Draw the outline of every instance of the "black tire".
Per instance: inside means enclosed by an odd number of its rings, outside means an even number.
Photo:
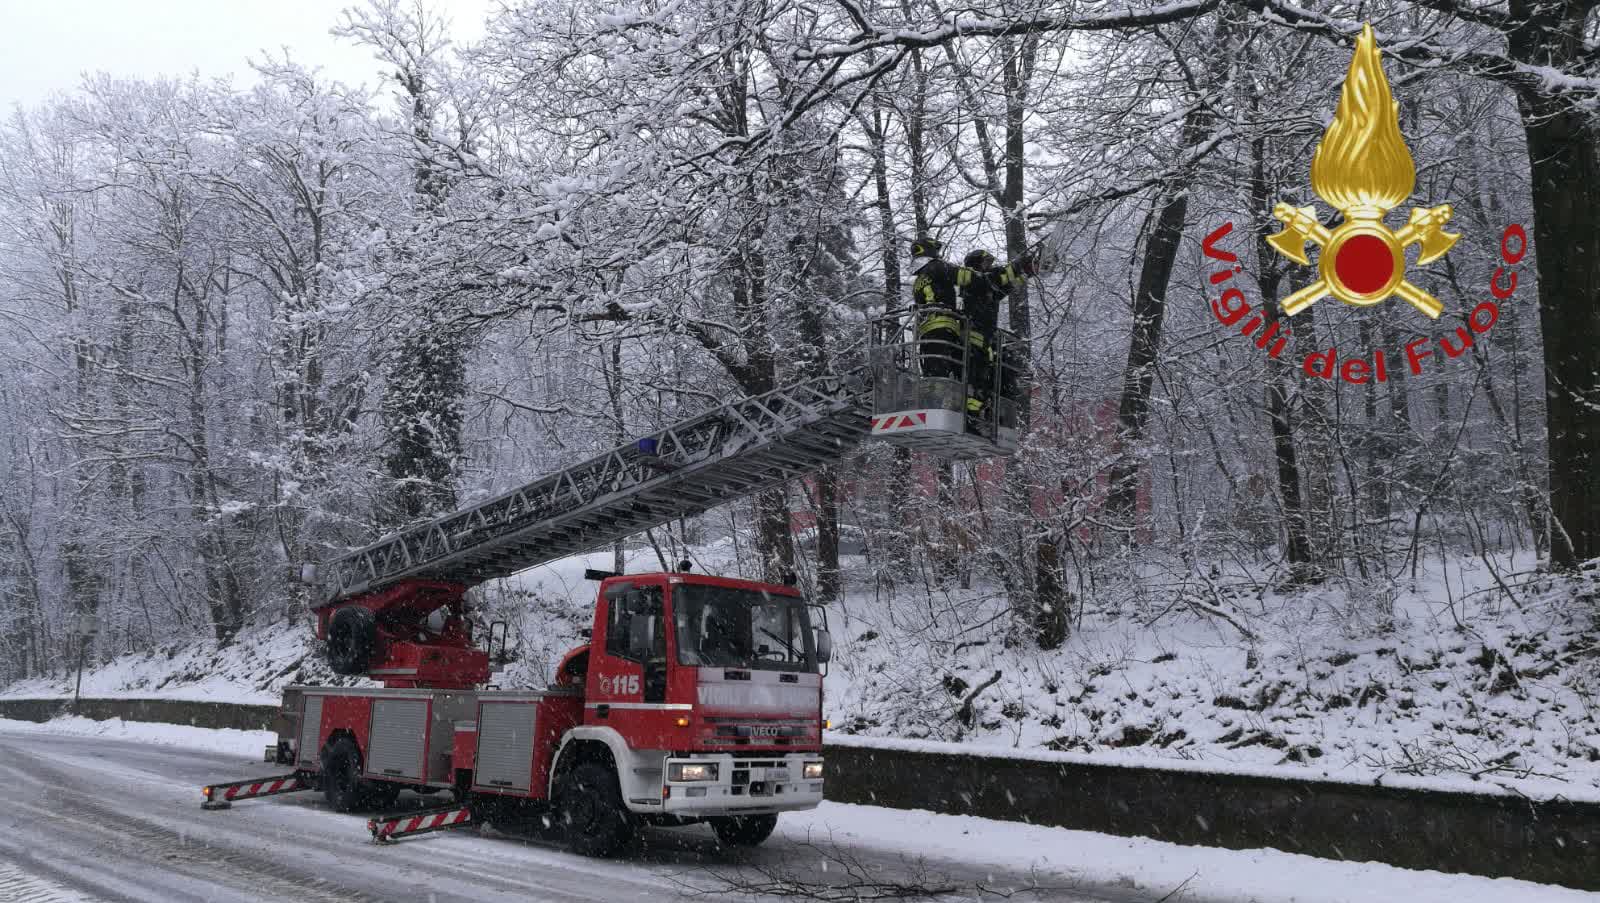
[[[774,831],[778,818],[776,814],[763,815],[716,817],[708,819],[720,842],[726,847],[754,847],[765,841]]]
[[[336,674],[345,675],[366,674],[376,643],[376,618],[371,610],[358,606],[346,606],[335,612],[329,623],[327,641],[327,651],[330,667]]]
[[[339,812],[357,811],[366,801],[366,782],[361,779],[361,757],[355,743],[347,737],[342,737],[333,743],[322,755],[322,781],[324,796],[331,808]]]
[[[363,781],[364,796],[363,803],[364,807],[382,812],[389,810],[394,807],[402,787],[398,784],[385,781]]]
[[[577,765],[561,779],[555,801],[558,826],[565,832],[569,848],[574,852],[593,857],[608,857],[614,855],[632,839],[636,825],[634,818],[624,805],[617,777],[613,769],[599,762],[591,761]]]
[[[536,815],[536,810],[521,799],[501,797],[479,797],[472,803],[473,819],[503,834],[524,836],[541,824]]]

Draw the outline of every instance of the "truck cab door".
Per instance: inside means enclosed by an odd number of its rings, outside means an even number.
[[[648,710],[648,704],[664,702],[666,685],[666,646],[663,587],[658,584],[635,585],[608,589],[602,604],[601,623],[604,633],[603,641],[592,648],[589,665],[587,720],[597,724],[609,724],[620,729]]]

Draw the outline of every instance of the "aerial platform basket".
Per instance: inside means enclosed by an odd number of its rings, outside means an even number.
[[[974,335],[969,320],[956,310],[926,309],[892,312],[874,322],[871,350],[873,390],[871,436],[887,442],[951,459],[976,459],[1012,454],[1017,449],[1021,383],[1021,346],[1013,334],[1000,329],[991,344]],[[919,335],[918,322],[934,315],[956,328]]]

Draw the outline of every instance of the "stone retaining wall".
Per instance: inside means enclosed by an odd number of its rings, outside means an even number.
[[[843,801],[1037,823],[1124,836],[1150,837],[1176,843],[1242,849],[1267,847],[1332,859],[1382,862],[1402,867],[1516,878],[1600,891],[1600,804],[1558,801],[1538,802],[1509,797],[1147,767],[1069,763],[832,745],[828,749],[828,797]]]

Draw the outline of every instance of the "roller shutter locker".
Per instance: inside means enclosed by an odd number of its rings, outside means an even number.
[[[424,780],[424,758],[428,729],[428,700],[375,700],[372,705],[371,729],[365,773],[375,776]]]
[[[531,786],[537,706],[529,703],[483,702],[480,708],[478,723],[475,782],[480,787],[527,792]]]
[[[300,726],[297,753],[299,766],[320,766],[320,751],[319,743],[324,697],[309,695],[303,698],[302,720]]]

